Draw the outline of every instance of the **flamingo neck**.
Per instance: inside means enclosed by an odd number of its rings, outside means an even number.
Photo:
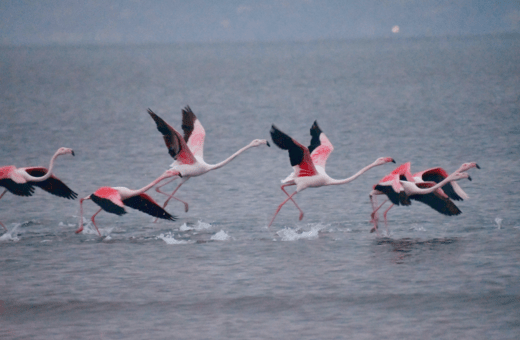
[[[221,162],[210,166],[210,170],[214,170],[220,168],[224,166],[230,162],[236,157],[242,153],[243,152],[252,147],[252,145],[250,144],[245,146],[240,149],[223,161]]]
[[[52,172],[54,167],[54,163],[57,157],[60,155],[58,150],[52,157],[46,174],[45,175],[40,177],[36,177],[32,176],[27,173],[25,173],[26,180],[34,182],[41,182],[46,180],[52,176]]]
[[[377,164],[373,163],[367,166],[366,166],[357,172],[357,173],[350,177],[343,179],[340,180],[336,179],[332,179],[328,185],[339,185],[348,183],[354,180],[367,171],[373,167],[377,166]]]
[[[153,181],[144,187],[140,189],[136,190],[131,190],[131,194],[130,197],[136,196],[141,194],[147,191],[161,181],[166,178],[171,177],[163,174]]]
[[[415,185],[414,189],[414,193],[419,194],[425,195],[433,192],[442,187],[449,182],[453,181],[453,179],[454,175],[458,172],[454,172],[454,173],[445,178],[444,180],[429,188],[424,189],[416,187]]]

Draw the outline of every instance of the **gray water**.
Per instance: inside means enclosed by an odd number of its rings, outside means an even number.
[[[335,147],[326,168],[333,178],[346,178],[381,156],[391,156],[400,164],[411,160],[413,172],[440,166],[451,172],[464,162],[477,161],[482,169],[469,171],[474,180],[459,182],[471,198],[457,204],[463,214],[448,218],[417,202],[410,207],[396,207],[389,212],[390,235],[369,234],[371,205],[368,196],[373,185],[396,166],[391,164],[376,167],[348,185],[305,190],[294,197],[306,215],[300,223],[295,206],[286,204],[269,231],[266,225],[285,196],[278,186],[291,171],[287,151],[265,146],[248,150],[223,168],[186,182],[176,195],[191,204],[186,214],[181,203],[172,201],[166,210],[178,216],[177,222],[158,221],[132,208],[122,217],[102,212],[95,218],[104,237],[98,237],[89,222],[82,234],[75,234],[79,219],[79,201],[68,201],[38,190],[32,198],[6,194],[0,201],[0,219],[10,230],[0,236],[0,339],[349,339],[435,338],[456,339],[518,339],[520,332],[520,222],[518,196],[520,189],[520,36],[289,43],[63,47],[0,47],[0,165],[47,166],[51,155],[61,146],[73,148],[77,156],[58,157],[55,174],[83,198],[102,186],[143,187],[161,174],[172,161],[146,109],[150,108],[179,130],[182,106],[190,105],[206,129],[205,159],[209,163],[219,162],[255,138],[268,138],[271,123],[306,145],[310,142],[309,128],[316,119]],[[98,207],[86,200],[85,217],[86,222]],[[161,203],[165,198],[151,189],[150,194]]]

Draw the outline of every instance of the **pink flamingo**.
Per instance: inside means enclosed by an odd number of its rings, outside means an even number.
[[[406,206],[411,205],[410,199],[420,201],[428,205],[440,213],[449,216],[459,215],[461,212],[458,208],[450,199],[461,200],[468,197],[455,181],[448,181],[431,195],[421,196],[415,195],[411,197],[407,195],[402,184],[403,180],[414,184],[420,188],[427,188],[441,182],[449,176],[443,168],[435,168],[427,170],[411,175],[410,168],[410,162],[406,162],[394,170],[375,185],[373,190],[369,195],[373,209],[371,219],[374,225],[370,232],[378,232],[377,223],[378,219],[377,212],[389,199],[392,204],[384,211],[384,216],[385,227],[389,235],[387,224],[387,212],[395,205],[401,205]],[[480,169],[477,163],[472,162],[463,164],[454,172],[464,172],[472,168]],[[376,195],[386,195],[387,199],[377,207]]]
[[[151,183],[140,189],[136,190],[132,190],[125,187],[101,187],[92,194],[84,198],[80,199],[80,226],[76,231],[77,234],[83,231],[83,207],[82,205],[84,200],[91,200],[101,208],[90,218],[100,237],[101,235],[95,221],[95,217],[101,210],[121,216],[126,213],[125,205],[141,211],[155,217],[173,221],[177,218],[171,215],[161,207],[149,196],[145,192],[164,179],[176,176],[179,176],[179,172],[175,170],[169,169]]]
[[[159,189],[177,178],[174,178],[156,187],[156,191],[167,196],[169,196],[163,205],[164,209],[172,197],[185,205],[185,212],[188,212],[188,203],[174,196],[181,186],[192,177],[196,177],[216,169],[221,168],[243,152],[250,148],[262,145],[270,146],[266,140],[256,139],[236,152],[220,163],[214,164],[207,164],[203,158],[203,151],[205,135],[205,131],[202,125],[189,106],[182,110],[183,119],[182,122],[182,128],[184,132],[184,137],[161,118],[155,114],[152,110],[148,109],[148,112],[155,122],[158,130],[162,134],[170,155],[176,160],[169,166],[173,169],[177,170],[182,176],[181,181],[171,194],[165,193]]]
[[[304,213],[293,199],[295,195],[309,187],[318,187],[332,185],[339,185],[349,183],[371,168],[377,166],[390,162],[396,163],[391,157],[383,157],[379,158],[371,164],[363,168],[351,177],[339,180],[331,178],[325,171],[325,165],[329,155],[333,150],[333,146],[315,121],[310,131],[312,136],[309,148],[305,147],[273,125],[270,132],[274,143],[283,150],[288,150],[291,164],[294,170],[287,178],[282,181],[281,189],[288,197],[278,207],[268,226],[269,229],[280,210],[287,201],[292,200],[300,212],[299,221],[303,218]],[[296,185],[296,189],[290,196],[284,187]]]
[[[0,167],[0,186],[5,188],[0,198],[8,191],[15,195],[22,196],[31,196],[34,192],[34,186],[37,186],[50,193],[57,196],[69,199],[75,199],[78,195],[73,191],[59,179],[53,175],[54,163],[57,157],[62,155],[69,154],[74,155],[73,149],[61,147],[57,150],[50,160],[49,168],[41,167],[31,167],[17,168],[14,166],[8,166]],[[0,225],[6,230],[8,229],[0,222]]]

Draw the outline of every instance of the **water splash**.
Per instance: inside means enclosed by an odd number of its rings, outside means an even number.
[[[220,241],[225,241],[230,239],[231,238],[225,231],[221,230],[220,231],[215,234],[216,235],[211,236],[211,240]]]
[[[185,223],[178,229],[181,231],[189,231],[194,230],[198,231],[208,229],[212,227],[212,225],[208,223],[203,222],[199,220],[197,225],[193,226],[188,226],[187,223]]]
[[[167,243],[167,244],[171,245],[186,244],[190,244],[195,242],[191,242],[183,240],[178,240],[174,238],[174,234],[173,234],[170,232],[166,234],[161,234],[156,237],[156,239],[160,239]]]
[[[502,218],[497,217],[496,219],[495,217],[495,222],[497,225],[497,229],[501,229],[501,224],[503,220]]]
[[[15,233],[16,229],[22,225],[22,223],[17,223],[19,224],[15,224],[15,225],[12,229],[7,231],[6,233],[1,236],[0,235],[0,240],[1,242],[8,241],[12,241],[16,242],[20,240],[19,239]]]
[[[319,237],[319,232],[327,226],[321,224],[317,224],[319,225],[312,226],[310,231],[302,231],[298,227],[297,229],[287,228],[281,230],[277,232],[277,235],[280,236],[282,241],[294,241],[302,239],[315,239]]]

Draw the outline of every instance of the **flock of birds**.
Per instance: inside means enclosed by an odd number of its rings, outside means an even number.
[[[177,219],[164,209],[172,198],[184,204],[186,213],[189,208],[188,203],[175,196],[180,187],[188,180],[224,166],[247,149],[263,145],[270,146],[267,140],[256,139],[218,164],[209,164],[204,161],[203,154],[205,130],[189,106],[182,110],[182,135],[152,111],[148,109],[149,114],[155,122],[158,130],[162,134],[169,153],[174,159],[169,169],[145,187],[135,190],[124,187],[102,187],[86,197],[80,199],[80,222],[76,233],[83,231],[83,202],[90,199],[101,208],[90,218],[100,237],[101,235],[94,219],[102,210],[118,215],[126,214],[125,206],[139,210],[154,217],[173,221]],[[450,216],[462,213],[452,201],[469,198],[455,181],[471,178],[466,171],[472,168],[481,168],[475,163],[465,163],[450,175],[442,168],[429,169],[412,175],[409,162],[399,166],[375,185],[369,195],[372,205],[371,222],[374,226],[370,231],[378,233],[378,211],[388,200],[392,203],[383,213],[385,225],[388,235],[387,213],[395,205],[410,205],[412,200],[423,202],[442,214]],[[346,184],[354,180],[371,168],[395,161],[389,157],[380,157],[348,178],[339,180],[329,177],[325,170],[326,162],[334,147],[315,121],[310,130],[311,140],[309,147],[304,146],[273,125],[270,131],[273,142],[280,148],[288,151],[293,172],[282,181],[281,189],[287,197],[277,208],[268,226],[269,229],[282,207],[290,200],[300,212],[299,220],[303,219],[304,213],[293,198],[296,194],[310,187]],[[32,196],[36,186],[54,195],[70,199],[76,199],[78,195],[53,174],[54,162],[58,156],[75,153],[72,149],[62,147],[52,156],[49,167],[33,167],[17,168],[13,166],[0,167],[0,186],[5,188],[0,198],[7,192],[20,196]],[[157,192],[168,197],[161,207],[146,192],[155,186]],[[163,192],[161,188],[177,179],[181,179],[171,194]],[[378,205],[376,196],[383,195],[387,197],[382,204]],[[289,186],[297,186],[291,195],[285,190]],[[8,229],[0,222],[1,227]],[[159,185],[164,179],[169,179]]]

